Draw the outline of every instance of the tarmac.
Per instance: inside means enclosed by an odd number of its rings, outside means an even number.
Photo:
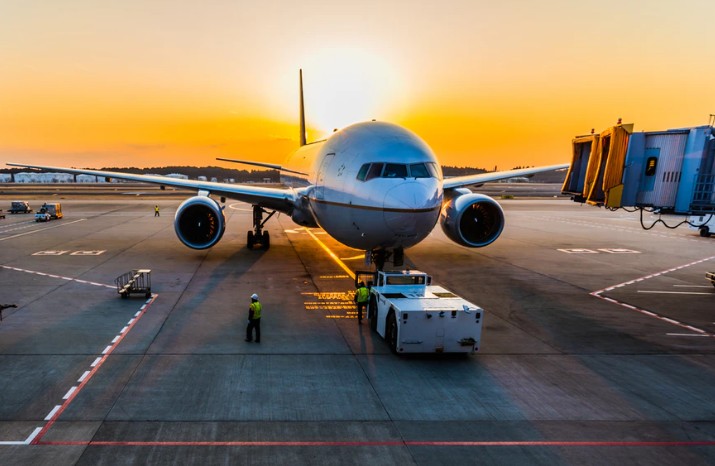
[[[715,238],[702,238],[688,227],[641,229],[637,213],[615,212],[552,198],[502,200],[507,222],[502,236],[487,248],[467,249],[449,241],[438,226],[423,243],[406,251],[407,265],[430,273],[435,282],[486,309],[480,351],[473,355],[393,355],[384,341],[357,320],[351,297],[355,287],[347,271],[365,269],[362,253],[340,245],[319,229],[298,228],[287,216],[275,216],[265,225],[271,235],[271,250],[247,250],[245,243],[252,216],[249,205],[227,201],[227,231],[219,244],[206,252],[185,248],[174,235],[173,214],[181,198],[132,195],[63,197],[64,219],[38,224],[28,215],[9,215],[0,222],[0,303],[18,305],[4,311],[0,331],[0,463],[4,465],[205,464],[406,464],[429,465],[482,464],[613,464],[686,465],[715,464],[715,291],[703,274],[715,270]],[[151,269],[151,298],[139,294],[120,300],[114,278],[133,269]],[[250,294],[259,294],[263,307],[261,344],[244,342]],[[11,195],[0,198],[0,208],[8,209]],[[154,218],[153,205],[159,204],[162,216]]]

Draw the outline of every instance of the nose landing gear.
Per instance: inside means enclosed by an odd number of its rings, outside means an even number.
[[[389,251],[385,249],[379,249],[370,251],[370,256],[372,261],[376,266],[377,270],[384,270],[385,263],[392,259],[393,266],[399,267],[404,264],[404,251],[402,247],[399,247]]]
[[[268,250],[270,246],[270,236],[268,231],[263,231],[263,226],[275,213],[275,211],[271,211],[267,217],[263,220],[263,214],[269,212],[257,205],[253,205],[253,231],[248,231],[247,236],[247,246],[249,249],[253,249],[254,245],[260,245],[261,249]]]

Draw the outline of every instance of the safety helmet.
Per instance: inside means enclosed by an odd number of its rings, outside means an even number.
[[[259,298],[258,295],[254,293],[254,294],[251,295],[251,299],[256,300],[260,299]]]

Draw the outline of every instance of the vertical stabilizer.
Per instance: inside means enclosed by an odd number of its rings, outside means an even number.
[[[299,74],[300,98],[300,146],[306,145],[306,137],[305,116],[304,107],[303,88],[302,73],[302,69],[300,69]]]

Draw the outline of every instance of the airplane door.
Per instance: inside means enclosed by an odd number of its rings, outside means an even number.
[[[324,194],[325,176],[335,156],[335,152],[326,154],[321,163],[317,176],[317,180],[315,192],[315,197],[320,200],[324,199]]]

